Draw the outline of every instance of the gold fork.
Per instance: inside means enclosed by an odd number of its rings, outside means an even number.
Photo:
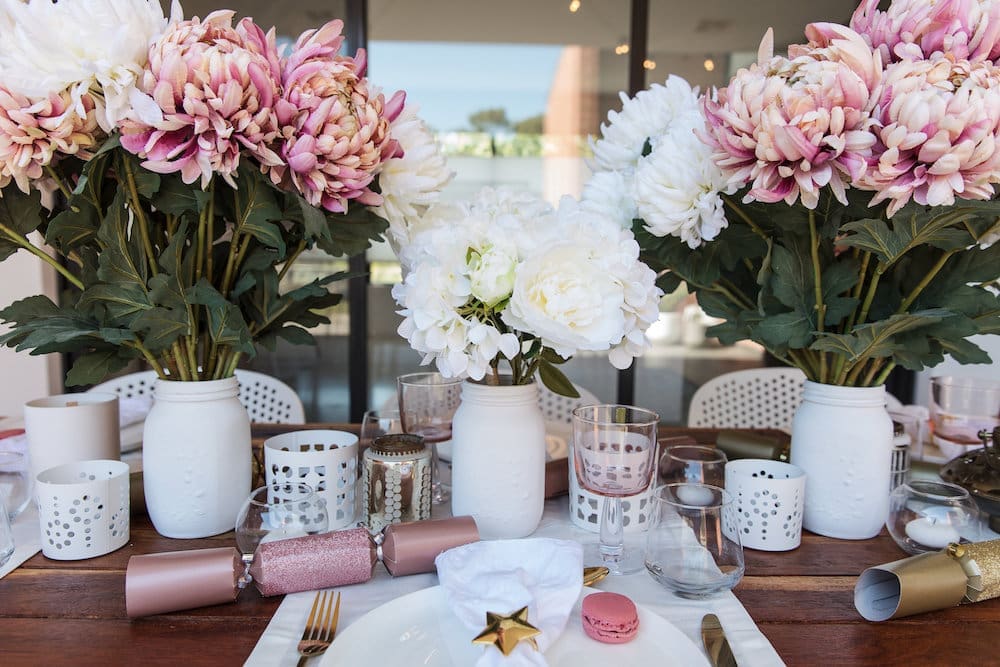
[[[297,663],[298,667],[304,667],[308,658],[318,656],[325,652],[335,637],[338,623],[341,594],[318,591],[305,626],[302,637],[297,646],[297,650],[301,657]]]

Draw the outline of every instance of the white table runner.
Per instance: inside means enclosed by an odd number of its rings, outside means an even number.
[[[710,612],[719,616],[738,662],[743,667],[770,667],[784,664],[734,594],[728,593],[703,601],[686,600],[675,596],[653,580],[646,572],[632,575],[606,578],[597,585],[598,589],[622,593],[668,620],[701,647],[700,624],[703,615]],[[297,662],[296,644],[301,636],[315,592],[304,592],[286,596],[245,664],[251,666],[294,666]],[[439,584],[436,573],[392,578],[381,564],[376,564],[374,577],[367,583],[338,588],[342,593],[339,632],[371,610],[400,596]],[[547,501],[540,528],[531,536],[571,539],[587,542],[596,540],[597,536],[574,527],[569,521],[567,499],[562,497]],[[625,539],[634,544],[643,537],[638,534],[627,534]],[[377,657],[373,655],[373,664],[377,663]]]

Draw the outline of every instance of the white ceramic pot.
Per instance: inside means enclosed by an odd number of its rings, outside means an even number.
[[[885,409],[885,387],[842,387],[805,381],[802,402],[794,416],[792,428],[791,463],[803,469],[807,476],[803,522],[803,528],[818,534],[841,539],[866,539],[876,536],[882,529],[888,514],[893,434],[892,421]]]
[[[485,539],[519,538],[529,535],[537,528],[544,508],[544,478],[546,453],[544,420],[538,404],[536,384],[491,386],[467,380],[462,387],[462,401],[453,418],[452,443],[452,512],[454,516],[470,515],[474,517],[481,537]]]
[[[143,437],[143,479],[147,511],[154,526],[161,535],[173,538],[195,538],[211,536],[232,530],[239,510],[250,491],[252,470],[250,420],[238,397],[238,383],[235,377],[218,380],[191,382],[157,380],[154,389],[154,403],[145,422]]]

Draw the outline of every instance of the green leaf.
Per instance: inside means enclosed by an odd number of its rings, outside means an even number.
[[[550,364],[559,365],[565,364],[568,360],[560,355],[552,349],[547,347],[541,349],[540,358],[544,361]]]
[[[238,189],[231,191],[235,218],[235,228],[237,232],[250,235],[266,246],[278,250],[278,256],[285,256],[286,246],[280,227],[272,222],[282,218],[282,211],[277,202],[276,193],[264,179],[264,176],[248,165],[239,169],[236,180]]]
[[[116,284],[123,283],[137,285],[145,289],[148,267],[137,230],[133,230],[131,239],[128,234],[130,227],[126,206],[126,197],[124,189],[119,189],[98,231],[98,239],[103,243],[104,248],[100,255],[100,267],[97,276],[104,282]]]
[[[988,364],[992,363],[990,356],[982,348],[968,340],[962,339],[949,340],[939,339],[938,341],[944,350],[956,361],[961,364]]]
[[[543,359],[541,359],[538,366],[539,375],[544,385],[549,389],[557,394],[572,398],[579,398],[579,393],[569,379],[556,366],[551,364]]]
[[[829,333],[823,333],[809,348],[814,350],[831,352],[844,356],[852,364],[863,359],[892,356],[898,346],[895,337],[902,333],[938,322],[952,313],[942,309],[933,309],[907,314],[894,315],[885,320],[856,327],[852,333],[846,335]]]
[[[154,355],[167,349],[182,336],[187,335],[191,332],[191,325],[185,309],[172,309],[161,307],[155,307],[143,312],[133,322],[133,328],[144,333],[143,341],[146,346]]]
[[[46,241],[65,254],[79,246],[96,238],[100,224],[100,214],[91,202],[82,197],[74,196],[69,204],[69,208],[56,215],[48,224],[46,232]]]
[[[345,214],[325,212],[328,235],[317,240],[317,246],[332,256],[352,256],[365,251],[373,242],[381,239],[384,232],[388,227],[388,222],[379,217],[366,206],[352,202]]]
[[[94,384],[101,382],[107,375],[122,369],[129,364],[130,359],[119,355],[118,350],[103,350],[80,356],[66,375],[66,386],[74,386]]]
[[[794,312],[780,314],[764,318],[754,329],[756,334],[767,347],[777,347],[785,345],[791,348],[804,348],[808,346],[813,337],[813,330],[811,320],[799,313]]]
[[[304,329],[294,326],[286,326],[276,330],[276,335],[292,344],[301,345],[316,345],[315,338],[308,332]]]
[[[142,167],[140,159],[126,150],[121,150],[117,152],[120,164],[122,187],[127,187],[126,177],[124,171],[126,162],[135,180],[137,190],[139,195],[146,199],[152,199],[159,189],[161,182],[161,176]]]
[[[883,219],[867,218],[847,223],[841,229],[852,234],[841,241],[841,245],[860,248],[874,253],[884,266],[890,266],[911,249],[925,244],[944,250],[955,250],[969,245],[970,237],[966,230],[952,227],[975,213],[972,209],[959,207],[944,207],[926,210],[906,209],[897,213],[890,224]]]
[[[130,327],[138,315],[152,307],[147,293],[140,284],[123,282],[118,284],[100,283],[87,288],[80,296],[80,303],[81,307],[103,306],[112,323]]]
[[[158,190],[152,198],[152,202],[156,209],[165,213],[177,216],[190,212],[196,216],[206,208],[211,197],[211,193],[189,184],[185,184],[179,175],[163,175]]]
[[[799,243],[790,248],[777,244],[773,249],[771,292],[785,306],[803,312],[810,312],[815,304],[813,268],[809,250],[805,243]]]
[[[254,351],[249,329],[238,306],[227,301],[206,279],[202,278],[195,286],[187,290],[185,295],[188,302],[194,305],[202,305],[206,307],[209,323],[209,333],[212,340],[218,344],[230,346],[251,356]]]
[[[327,222],[327,217],[323,211],[311,205],[300,195],[296,193],[294,196],[302,219],[303,229],[303,235],[308,239],[330,239],[331,237]]]
[[[11,184],[0,192],[0,223],[9,229],[13,233],[19,236],[24,237],[39,227],[45,218],[40,201],[40,195],[36,190],[32,190],[30,194],[24,194],[15,185]],[[8,257],[22,247],[6,237],[6,235],[0,234],[0,261]]]

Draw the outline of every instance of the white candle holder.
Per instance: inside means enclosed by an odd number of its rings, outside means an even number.
[[[571,521],[575,526],[594,533],[600,533],[600,516],[603,498],[581,487],[578,481],[573,459],[569,459],[569,500]],[[638,532],[646,529],[652,513],[652,504],[651,500],[653,489],[652,483],[647,490],[638,494],[622,497],[622,522],[624,532]]]
[[[795,465],[766,459],[742,459],[728,462],[725,467],[725,488],[734,498],[731,514],[723,517],[723,530],[728,537],[738,530],[743,547],[767,551],[787,551],[797,548],[801,542],[802,523],[806,488],[806,475],[802,469]]]
[[[36,496],[38,501],[43,555],[58,560],[78,560],[100,556],[116,550],[126,544],[130,535],[129,466],[119,461],[96,460],[70,463],[46,469],[36,476]]]
[[[118,396],[111,393],[88,392],[56,395],[29,401],[24,406],[24,418],[26,435],[28,443],[30,469],[33,477],[44,470],[70,462],[93,460],[118,460],[121,456]]]
[[[358,437],[352,433],[330,430],[305,430],[291,432],[268,438],[264,444],[266,481],[268,485],[288,483],[305,483],[312,487],[325,500],[329,514],[329,526],[331,530],[346,527],[353,524],[356,513],[356,491],[358,456]]]

